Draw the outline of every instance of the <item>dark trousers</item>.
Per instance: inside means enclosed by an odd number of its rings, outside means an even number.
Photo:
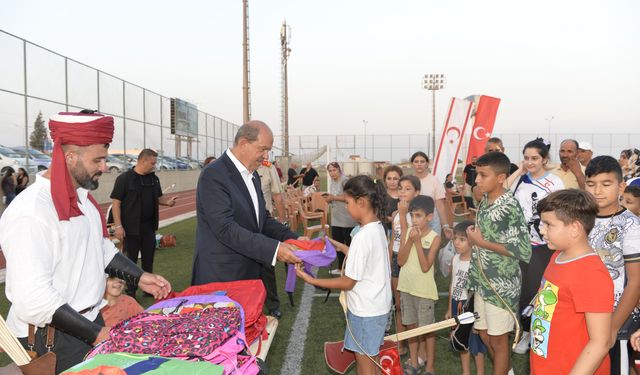
[[[125,229],[124,247],[124,251],[127,257],[133,262],[137,264],[138,254],[141,253],[141,268],[146,272],[153,273],[153,265],[156,242],[155,239],[155,224],[152,222],[143,222],[140,226],[140,235],[129,235]],[[127,287],[127,293],[132,296],[138,287],[129,285]]]
[[[280,308],[280,302],[277,291],[275,268],[270,265],[262,265],[261,272],[261,279],[265,287],[266,291],[266,297],[265,304],[266,308],[270,311],[276,310]],[[287,266],[285,263],[285,267]]]
[[[350,246],[351,240],[351,232],[353,229],[353,227],[348,228],[342,227],[330,226],[331,234],[331,238],[336,241]],[[337,269],[341,269],[345,256],[343,252],[337,252],[337,259],[338,263],[337,265]]]
[[[530,261],[528,264],[520,261],[520,266],[522,273],[522,284],[519,304],[521,313],[524,308],[526,308],[538,292],[543,275],[546,268],[549,263],[551,257],[555,251],[550,249],[545,245],[532,247],[532,253]],[[523,317],[521,320],[524,331],[529,331],[530,323],[531,323],[530,318]]]
[[[74,337],[56,329],[54,339],[54,346],[52,350],[56,355],[56,375],[83,361],[85,356],[92,348],[92,346]],[[34,350],[39,356],[44,355],[47,351],[45,346],[46,336],[46,328],[37,328],[35,335],[35,345]],[[101,314],[93,321],[100,326],[104,326],[105,324]],[[20,343],[28,350],[27,337],[19,338]]]

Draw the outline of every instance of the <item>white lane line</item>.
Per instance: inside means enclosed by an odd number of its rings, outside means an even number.
[[[311,312],[313,298],[315,287],[305,283],[300,301],[298,312],[289,338],[284,363],[281,370],[281,374],[286,375],[299,375],[301,372],[301,366],[304,355],[304,351]]]

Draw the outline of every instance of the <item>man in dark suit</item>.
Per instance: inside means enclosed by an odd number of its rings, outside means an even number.
[[[256,170],[267,157],[273,143],[273,134],[265,123],[258,121],[252,121],[241,126],[235,137],[233,147],[204,169],[199,179],[197,189],[197,221],[196,240],[192,279],[192,286],[213,282],[230,281],[261,278],[261,265],[273,266],[277,260],[289,263],[300,263],[300,259],[293,254],[294,247],[282,241],[299,237],[286,227],[271,217],[265,207],[265,201],[261,192],[260,179]]]

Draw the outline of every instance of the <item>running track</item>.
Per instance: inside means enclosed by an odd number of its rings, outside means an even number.
[[[195,211],[196,209],[196,190],[192,189],[175,193],[168,193],[163,195],[170,198],[176,196],[176,203],[174,207],[162,206],[159,207],[159,221],[167,219],[190,212]],[[101,212],[105,214],[111,202],[100,204]]]

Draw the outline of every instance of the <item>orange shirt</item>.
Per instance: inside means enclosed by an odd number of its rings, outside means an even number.
[[[532,375],[548,375],[569,373],[589,339],[586,322],[585,313],[613,312],[613,282],[605,266],[595,252],[570,261],[557,261],[558,251],[552,257],[545,271],[541,286],[538,292],[531,320],[531,341],[530,362]],[[610,373],[610,360],[607,354],[594,374],[602,375]]]
[[[107,327],[112,327],[124,320],[129,318],[145,310],[134,298],[124,294],[119,296],[115,304],[111,306],[107,305],[100,310]]]

